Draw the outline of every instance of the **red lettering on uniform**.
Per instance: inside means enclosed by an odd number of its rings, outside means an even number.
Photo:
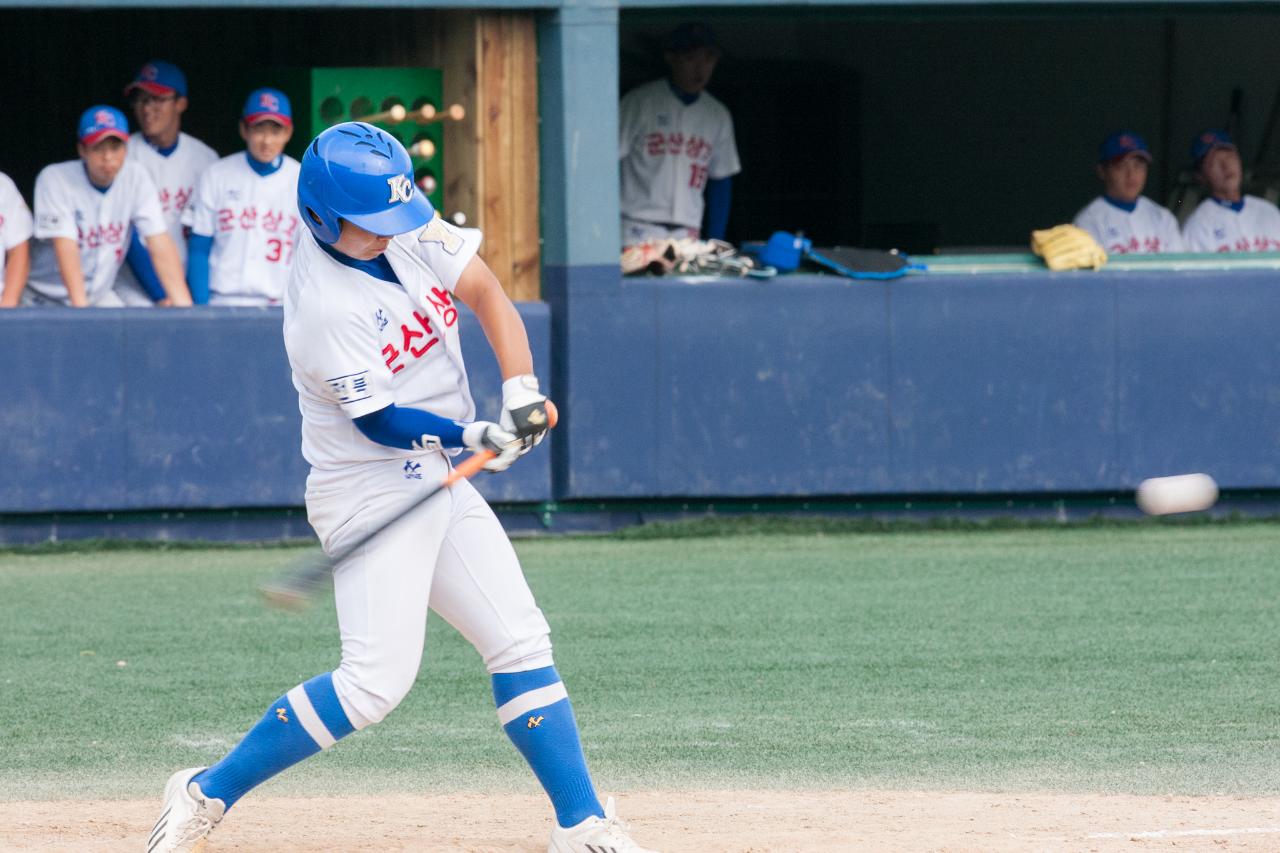
[[[646,153],[650,156],[657,156],[662,155],[665,151],[665,136],[660,132],[654,132],[646,135],[645,140]]]
[[[683,132],[674,132],[668,136],[667,152],[673,155],[679,155],[684,146],[685,138]]]
[[[261,222],[262,228],[266,231],[274,233],[278,230],[283,215],[272,211],[265,212]]]
[[[1249,251],[1250,245],[1247,238],[1242,237],[1237,239],[1235,243],[1235,251],[1245,252]]]
[[[233,230],[235,226],[235,212],[228,208],[223,208],[218,210],[217,214],[218,218],[218,230],[223,232]]]
[[[1152,253],[1158,253],[1162,251],[1161,245],[1161,241],[1159,237],[1148,237],[1143,239],[1143,247],[1144,251]]]
[[[170,194],[167,188],[161,188],[159,191],[159,200],[161,204],[163,212],[167,213],[170,209],[170,201],[171,199]]]
[[[708,177],[708,168],[700,164],[694,163],[690,165],[690,172],[689,187],[701,190],[705,185]]]
[[[105,242],[114,244],[121,242],[125,230],[123,225],[116,223],[112,223],[104,227],[103,237]]]
[[[184,210],[188,205],[193,192],[193,188],[179,188],[175,193],[174,200],[174,207],[180,212]]]
[[[384,355],[386,364],[393,374],[403,369],[405,365],[401,364],[394,364],[401,354],[392,344],[387,344],[381,351]]]
[[[433,287],[428,296],[428,300],[443,320],[446,327],[451,327],[456,323],[458,314],[456,308],[453,308],[449,292],[441,288]]]
[[[268,262],[279,262],[282,258],[284,246],[283,241],[277,238],[270,238],[267,240],[268,252],[265,258]]]
[[[240,227],[246,230],[251,229],[256,225],[257,212],[255,207],[250,207],[244,209],[241,213],[239,219]]]
[[[289,236],[293,235],[293,234],[300,222],[297,216],[293,215],[289,215],[289,226],[285,230],[285,234]]]

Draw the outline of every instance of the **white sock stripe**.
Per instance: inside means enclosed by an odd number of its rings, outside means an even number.
[[[309,698],[306,694],[303,685],[298,684],[285,695],[293,709],[298,722],[322,750],[331,747],[336,741],[316,712]]]
[[[520,694],[498,708],[497,712],[500,722],[504,726],[532,710],[550,705],[567,697],[567,691],[562,682],[555,683]]]

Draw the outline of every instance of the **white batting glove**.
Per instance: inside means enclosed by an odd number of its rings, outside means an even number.
[[[520,441],[519,455],[523,455],[543,440],[549,427],[546,409],[546,398],[540,391],[538,378],[530,373],[513,377],[503,382],[503,407],[499,423],[502,428],[515,435]]]
[[[465,427],[463,433],[463,441],[467,448],[475,452],[490,451],[497,455],[483,466],[486,471],[495,472],[506,471],[521,453],[519,440],[516,436],[494,423],[485,421],[476,421]]]

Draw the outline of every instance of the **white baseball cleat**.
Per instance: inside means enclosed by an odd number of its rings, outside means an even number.
[[[617,817],[615,800],[611,797],[606,800],[604,818],[592,816],[571,828],[556,827],[552,832],[548,853],[658,853],[635,843],[625,832],[625,824]]]
[[[203,849],[209,835],[221,820],[226,810],[223,800],[205,797],[199,785],[190,780],[206,768],[191,768],[174,773],[166,783],[164,807],[147,844],[146,853],[197,853]]]

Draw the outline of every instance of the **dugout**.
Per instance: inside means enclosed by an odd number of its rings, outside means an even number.
[[[809,275],[763,283],[624,280],[618,271],[616,113],[619,90],[654,74],[658,37],[676,20],[701,16],[718,28],[727,54],[713,86],[735,110],[745,169],[736,187],[731,236],[745,240],[781,226],[839,242],[882,240],[909,248],[1023,246],[1030,228],[1067,220],[1098,190],[1091,168],[1098,139],[1120,123],[1145,133],[1157,156],[1150,184],[1157,199],[1177,185],[1185,142],[1198,126],[1233,122],[1247,163],[1280,163],[1262,150],[1278,79],[1266,51],[1280,31],[1280,4],[915,4],[669,7],[656,4],[403,8],[261,6],[19,8],[0,4],[9,112],[40,117],[0,136],[0,164],[26,192],[41,165],[72,156],[71,127],[80,109],[96,100],[119,104],[121,87],[145,58],[169,56],[187,67],[194,98],[186,128],[211,139],[233,125],[243,92],[232,91],[224,64],[428,65],[445,69],[446,100],[465,102],[471,115],[448,143],[452,163],[468,163],[445,203],[487,231],[486,256],[525,304],[549,387],[566,414],[538,468],[489,486],[548,515],[575,502],[944,495],[1117,495],[1146,473],[1207,469],[1228,489],[1280,489],[1280,347],[1270,332],[1279,318],[1276,258],[1175,268],[1053,274],[1027,264],[857,286]],[[0,355],[12,377],[0,425],[10,447],[0,467],[0,514],[295,508],[302,499],[295,417],[274,318],[228,310],[184,313],[123,311],[106,321],[76,312],[0,313]],[[225,363],[254,393],[211,398],[196,384],[226,381]],[[168,417],[163,390],[199,407]],[[201,429],[214,443],[178,440]],[[80,434],[86,410],[102,415]]]

